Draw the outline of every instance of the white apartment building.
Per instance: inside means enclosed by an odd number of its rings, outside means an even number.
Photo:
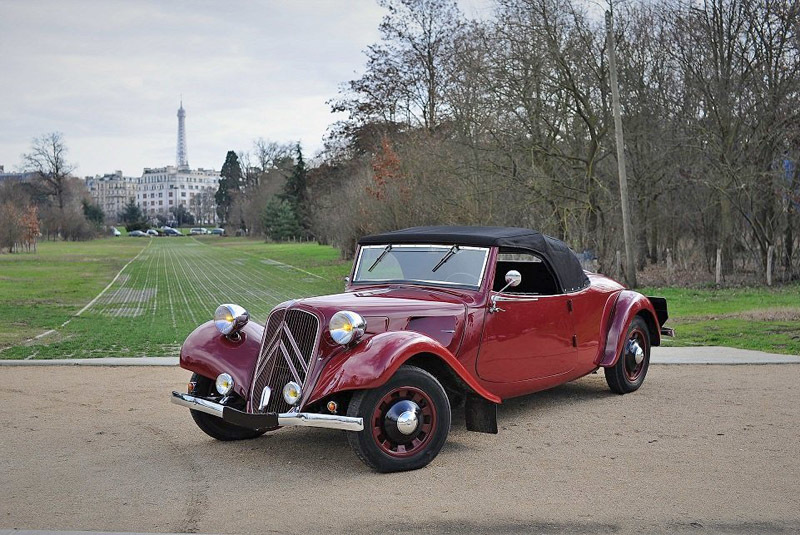
[[[214,195],[218,188],[220,177],[218,172],[201,168],[194,170],[184,167],[167,166],[160,168],[145,168],[142,175],[139,179],[136,197],[136,201],[144,214],[150,217],[161,215],[169,216],[171,210],[181,205],[194,215],[198,224],[213,224],[216,220],[216,206]]]
[[[109,221],[114,222],[118,221],[121,213],[128,202],[137,197],[139,177],[125,177],[119,170],[114,173],[92,177],[86,177],[86,185],[94,201],[103,211]]]

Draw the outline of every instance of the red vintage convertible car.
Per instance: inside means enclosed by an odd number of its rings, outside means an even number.
[[[502,400],[554,387],[604,368],[609,388],[620,395],[639,389],[647,373],[651,346],[659,345],[667,315],[666,300],[630,291],[611,279],[584,271],[574,253],[561,241],[528,229],[492,227],[418,227],[361,238],[345,293],[289,301],[276,306],[263,326],[250,321],[247,311],[236,305],[220,305],[213,319],[190,334],[181,349],[180,365],[193,373],[187,393],[173,392],[172,401],[191,409],[192,418],[205,433],[219,440],[249,439],[283,426],[311,426],[345,430],[355,453],[371,468],[387,472],[422,468],[436,457],[450,430],[451,410],[463,404],[468,430],[497,433],[496,408]]]

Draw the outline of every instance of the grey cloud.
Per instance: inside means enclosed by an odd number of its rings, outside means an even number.
[[[0,86],[0,163],[13,168],[32,137],[53,130],[62,131],[81,175],[100,173],[122,168],[126,174],[139,174],[142,167],[173,163],[178,99],[182,92],[186,109],[190,162],[193,166],[220,167],[226,150],[248,148],[256,136],[279,140],[302,139],[308,150],[319,148],[326,126],[333,120],[325,101],[335,95],[338,85],[363,68],[362,50],[377,39],[377,26],[384,11],[371,1],[227,2],[86,1],[0,2],[0,72],[4,81]]]

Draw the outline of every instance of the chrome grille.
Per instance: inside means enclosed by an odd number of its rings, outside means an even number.
[[[316,347],[319,334],[319,322],[317,317],[312,313],[298,309],[278,309],[270,315],[266,327],[260,355],[255,370],[251,395],[252,412],[286,412],[292,407],[284,401],[282,391],[286,383],[293,380],[304,386],[309,367]],[[258,407],[265,387],[269,387],[271,391],[269,402],[261,411]]]

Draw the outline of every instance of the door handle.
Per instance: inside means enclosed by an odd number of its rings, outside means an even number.
[[[504,312],[506,310],[497,306],[497,296],[493,296],[489,299],[491,300],[491,305],[488,311],[490,313],[500,312]]]

